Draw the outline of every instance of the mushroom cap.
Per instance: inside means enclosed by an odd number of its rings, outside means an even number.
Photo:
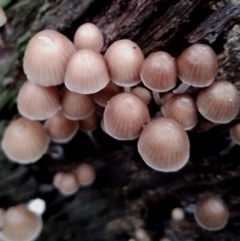
[[[57,114],[47,120],[44,125],[50,137],[54,142],[59,143],[66,143],[70,141],[76,134],[78,130],[78,122],[76,121],[70,120],[65,117],[61,111],[60,110]]]
[[[187,162],[189,158],[189,153],[190,145],[187,133],[176,121],[169,118],[157,118],[146,125],[141,134],[139,138],[138,145],[138,150],[142,158],[148,166],[158,171],[169,172],[178,170],[184,166]]]
[[[91,185],[94,181],[96,177],[96,174],[94,169],[92,165],[86,164],[80,164],[76,170],[76,174],[80,185],[85,186]]]
[[[143,87],[134,87],[136,88],[132,89],[131,93],[136,96],[138,97],[147,105],[149,104],[152,98],[151,94],[149,90]]]
[[[114,96],[122,92],[123,92],[123,88],[119,86],[118,86],[111,81],[110,81],[106,87],[98,92],[94,94],[93,95],[93,100],[99,105],[103,107],[106,107],[108,101]]]
[[[178,122],[181,126],[182,125],[185,130],[189,130],[193,128],[197,123],[198,119],[198,112],[195,100],[189,95],[185,94],[179,94],[177,95],[173,95],[166,103],[163,108],[163,113],[165,117],[171,118]]]
[[[76,93],[68,90],[69,89],[64,88],[62,92],[61,100],[62,110],[63,114],[69,119],[74,120],[78,120],[85,119],[91,115],[92,115],[96,108],[96,105],[90,95],[85,95]]]
[[[128,93],[120,93],[112,98],[108,103],[105,109],[104,114],[104,125],[107,133],[114,138],[120,140],[132,140],[138,138],[142,130],[144,125],[150,121],[149,111],[146,105],[139,98],[132,94]]]
[[[171,213],[172,220],[177,221],[181,221],[185,218],[185,214],[183,209],[178,207],[176,208],[174,208]]]
[[[68,89],[74,92],[82,94],[92,94],[97,92],[106,87],[110,80],[106,64],[102,55],[99,53],[89,49],[82,49],[84,50],[79,50],[73,55],[68,64],[65,77],[65,84]]]
[[[103,36],[100,30],[95,24],[89,23],[85,23],[78,28],[74,36],[74,45],[75,45],[77,49],[91,49],[95,51],[100,51],[104,43],[104,41]]]
[[[7,156],[11,161],[16,162],[20,164],[27,164],[35,162],[41,158],[46,152],[50,143],[50,139],[46,131],[42,125],[36,121],[32,121],[24,118],[20,118],[11,122],[6,129],[2,141],[2,148]]]
[[[94,113],[85,119],[79,121],[79,129],[84,132],[93,131],[97,128],[97,117],[95,113]]]
[[[149,55],[144,61],[141,70],[141,78],[145,86],[146,86],[150,89],[157,92],[165,92],[175,87],[177,79],[177,69],[176,64],[174,59],[171,55],[167,53],[162,51],[158,51]]]
[[[170,92],[163,94],[161,98],[162,105],[165,105],[169,99],[173,96],[174,96],[174,93]]]
[[[198,109],[202,116],[214,123],[227,123],[233,120],[238,113],[240,104],[238,91],[235,86],[231,83],[225,80],[221,80],[215,82],[210,86],[200,91],[197,97],[197,103]]]
[[[196,204],[194,215],[195,219],[200,226],[205,229],[212,230],[219,230],[223,228],[227,223],[229,215],[228,209],[226,205],[222,199],[217,196],[207,196],[200,198]]]
[[[49,118],[56,114],[60,108],[60,95],[58,90],[57,87],[53,86],[49,87],[45,87],[26,81],[20,90],[18,95],[17,102],[19,113],[23,116],[29,119],[34,120],[44,120]]]
[[[1,27],[6,23],[7,19],[5,12],[1,6],[0,7],[0,27]]]
[[[51,86],[58,85],[63,83],[67,65],[71,57],[76,51],[75,47],[71,41],[59,32],[52,30],[44,30],[34,35],[28,44],[25,52],[23,64],[24,71],[27,76],[28,80],[34,83],[44,86]]]
[[[230,135],[233,140],[236,144],[240,145],[240,123],[239,123],[235,125],[230,129]]]
[[[195,87],[205,87],[210,85],[214,80],[217,73],[218,66],[217,57],[215,53],[210,46],[203,44],[194,44],[181,53],[177,61],[178,76],[182,82]]]
[[[22,204],[15,206],[8,209],[5,213],[3,223],[3,230],[1,234],[1,235],[4,240],[11,241],[30,241],[34,240],[40,235],[42,228],[42,220],[40,216],[38,216],[34,213],[28,210],[26,206]]]
[[[144,60],[144,57],[142,52],[138,45],[130,40],[124,39],[123,40],[119,40],[113,43],[108,49],[104,57],[109,71],[111,80],[117,85],[125,87],[128,87],[136,85],[141,82],[140,73],[142,64]]]
[[[77,177],[74,173],[70,172],[66,173],[62,172],[58,172],[54,177],[53,184],[62,194],[68,196],[66,195],[71,195],[77,192],[79,186]]]

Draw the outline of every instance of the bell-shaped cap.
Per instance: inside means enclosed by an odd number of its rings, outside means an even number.
[[[94,102],[92,98],[92,96],[88,95],[79,94],[68,90],[69,89],[64,88],[62,92],[61,101],[62,111],[65,116],[69,119],[74,120],[78,120],[85,119],[91,115],[92,115],[96,108],[96,104]]]
[[[53,86],[49,87],[45,87],[26,81],[20,90],[18,95],[17,102],[18,109],[20,114],[25,117],[32,120],[44,120],[49,118],[53,116],[57,113],[60,108],[60,95],[58,90],[57,87]]]
[[[218,67],[217,57],[215,53],[210,46],[203,44],[194,44],[185,50],[179,57],[177,61],[178,76],[183,83],[196,87],[205,87],[211,85],[214,80],[216,76]]]
[[[145,86],[152,90],[152,91],[161,92],[165,92],[175,87],[177,79],[177,69],[175,61],[171,55],[167,53],[162,51],[158,51],[149,55],[144,61],[141,70],[141,78]]]
[[[234,85],[228,81],[224,80],[220,80],[215,82],[210,86],[200,91],[197,97],[197,106],[199,111],[203,117],[210,121],[214,123],[228,123],[233,120],[236,116],[239,110],[240,102],[238,91]]]
[[[212,195],[210,196],[206,196],[199,199],[196,204],[194,215],[195,219],[200,226],[205,229],[214,231],[217,230],[224,228],[227,223],[229,215],[228,209],[225,203],[222,199],[217,196]]]
[[[104,57],[105,58],[110,75],[111,80],[117,85],[125,87],[128,87],[136,85],[141,82],[140,73],[142,64],[144,60],[144,57],[142,52],[138,45],[130,40],[125,39],[119,40],[113,43],[108,49]]]
[[[85,23],[78,28],[74,36],[74,45],[75,45],[77,49],[91,49],[95,51],[100,51],[104,43],[103,36],[100,30],[95,24],[89,23]]]
[[[26,206],[26,205],[21,204],[10,208],[6,211],[4,215],[3,226],[3,230],[0,235],[0,239],[1,238],[6,241],[31,241],[36,239],[40,234],[42,230],[42,221],[41,217],[30,211]]]
[[[169,118],[157,118],[149,123],[143,130],[139,138],[138,145],[138,150],[142,158],[148,166],[158,171],[167,172],[171,172],[176,171],[180,169],[185,166],[189,158],[190,145],[187,133],[177,122]]]
[[[76,174],[80,185],[83,186],[87,186],[91,185],[94,181],[96,177],[96,174],[94,169],[92,165],[86,164],[82,164],[78,166],[76,170]]]
[[[99,105],[103,107],[106,107],[108,101],[114,96],[122,92],[123,92],[123,88],[119,86],[118,86],[111,81],[110,81],[106,87],[98,92],[94,94],[93,95],[93,100]]]
[[[27,164],[35,162],[41,158],[46,152],[50,143],[50,139],[45,129],[40,123],[36,121],[32,121],[24,118],[20,118],[11,122],[6,129],[2,141],[2,147],[5,153],[10,160],[16,162],[20,164]]]
[[[147,124],[150,120],[149,112],[147,107],[145,103],[140,99],[134,95],[129,93],[120,93],[112,98],[108,103],[105,109],[104,114],[104,124],[106,132],[111,136],[116,139],[121,140],[132,140],[138,138],[145,124]]]
[[[96,113],[94,113],[85,119],[79,121],[79,129],[84,132],[93,131],[97,128],[97,118]]]
[[[88,49],[84,49],[78,51],[73,55],[68,64],[65,77],[65,84],[68,89],[74,92],[81,94],[92,94],[97,92],[101,90],[106,87],[110,80],[107,68],[104,59],[101,54],[92,50]]]
[[[198,119],[198,112],[197,107],[195,101],[190,95],[184,94],[180,94],[176,95],[173,95],[166,103],[163,108],[163,112],[164,116],[173,119],[179,123],[181,125],[182,125],[185,130],[189,130],[193,128],[197,123]]]
[[[78,122],[76,121],[70,120],[65,117],[61,111],[59,111],[56,115],[48,119],[45,123],[45,125],[44,125],[50,137],[54,142],[59,143],[66,143],[70,141],[76,134],[78,130]]]
[[[77,191],[79,186],[77,177],[74,173],[70,172],[58,172],[54,177],[53,184],[62,194],[66,196],[75,194]]]
[[[136,96],[138,97],[147,105],[149,104],[152,98],[151,94],[149,90],[143,87],[134,87],[136,88],[132,89],[131,93]]]
[[[75,47],[71,41],[66,37],[60,33],[56,31],[52,30],[44,30],[34,35],[28,44],[25,52],[23,64],[24,71],[27,76],[28,80],[34,83],[44,86],[53,86],[58,85],[63,83],[67,65],[71,57],[76,51]]]

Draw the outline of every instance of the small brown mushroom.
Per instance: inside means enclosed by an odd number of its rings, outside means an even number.
[[[27,76],[28,80],[36,84],[44,86],[53,86],[58,85],[63,83],[67,65],[71,57],[76,51],[76,50],[72,42],[66,37],[60,33],[53,30],[44,30],[34,35],[28,44],[25,52],[23,64],[24,71]]]
[[[7,156],[11,161],[16,162],[20,164],[27,164],[35,162],[41,158],[46,152],[50,143],[50,139],[46,131],[42,125],[38,121],[33,121],[23,118],[19,118],[19,119],[12,121],[5,130],[4,135],[2,141],[2,148]]]
[[[136,85],[141,82],[140,73],[142,64],[144,60],[144,57],[142,52],[138,45],[130,40],[124,39],[123,40],[119,40],[113,43],[108,49],[104,57],[109,71],[111,80],[117,85],[125,87],[130,87]]]
[[[181,125],[182,125],[185,130],[191,130],[197,124],[198,118],[198,114],[197,107],[195,101],[190,95],[184,94],[179,94],[177,95],[173,95],[166,103],[163,107],[162,109],[163,111],[163,115],[166,117],[174,119],[176,121]]]
[[[147,106],[139,98],[132,94],[128,93],[120,93],[112,98],[108,103],[105,109],[104,114],[104,124],[106,132],[111,136],[116,139],[121,140],[132,140],[138,138],[145,124],[147,124],[150,120],[149,112]]]
[[[3,238],[3,240],[10,241],[31,241],[36,239],[40,234],[42,230],[42,221],[41,217],[30,211],[29,211],[25,205],[21,204],[10,208],[5,212],[3,222],[3,230],[0,235],[0,238]]]
[[[147,105],[149,104],[152,98],[151,94],[149,90],[143,87],[134,87],[136,88],[132,89],[131,93],[138,97]]]
[[[92,165],[86,164],[80,164],[76,170],[76,174],[80,185],[83,186],[87,186],[91,185],[94,181],[96,177],[95,171]]]
[[[214,80],[216,76],[218,67],[217,57],[215,53],[210,46],[203,44],[194,44],[188,48],[181,54],[177,60],[178,76],[183,83],[176,89],[175,88],[174,93],[182,93],[187,90],[189,86],[200,87],[206,87],[210,85]]]
[[[60,110],[57,114],[47,120],[44,125],[50,137],[54,142],[59,143],[66,143],[70,141],[76,134],[78,130],[78,122],[76,121],[70,120],[65,117],[61,111]]]
[[[159,92],[166,92],[170,90],[175,87],[177,79],[177,69],[175,61],[172,56],[167,53],[162,51],[158,51],[149,55],[144,61],[141,70],[141,78],[145,86],[152,90],[154,99],[157,105],[161,106],[160,95],[159,97]]]
[[[66,88],[64,88],[62,92],[61,101],[62,111],[65,116],[69,119],[74,120],[78,120],[85,119],[91,115],[92,115],[96,108],[96,105],[90,95],[84,95],[80,94],[70,91]]]
[[[92,94],[97,92],[101,90],[106,87],[110,80],[107,68],[104,59],[101,54],[92,50],[88,49],[82,49],[84,50],[79,50],[73,55],[68,64],[65,77],[65,84],[67,88],[71,91],[81,94]]]
[[[240,101],[238,91],[235,86],[231,83],[225,80],[221,80],[215,82],[210,86],[201,90],[197,97],[197,103],[198,109],[202,116],[208,120],[214,123],[219,123],[223,124],[228,123],[234,119],[237,114],[239,110],[240,105]]]
[[[60,108],[60,95],[58,89],[54,86],[49,87],[45,87],[26,81],[20,90],[18,95],[17,102],[18,110],[20,114],[29,119],[34,120],[45,120],[53,116],[57,113]]]
[[[94,94],[93,95],[93,100],[99,105],[103,107],[106,107],[108,101],[114,96],[122,92],[123,92],[123,88],[119,86],[118,86],[111,81],[110,81],[106,87],[98,92]]]
[[[79,186],[78,184],[78,180],[76,174],[71,172],[66,173],[62,172],[58,172],[54,177],[53,184],[61,193],[62,194],[66,196],[75,194],[77,191]]]
[[[139,138],[138,143],[138,151],[146,164],[152,168],[158,171],[167,172],[171,172],[176,171],[180,169],[185,166],[189,158],[190,145],[187,133],[177,122],[171,119],[162,117],[152,120],[143,130]]]
[[[94,24],[90,23],[85,23],[78,28],[74,36],[74,43],[77,49],[91,49],[95,51],[100,51],[103,45],[103,36],[101,32],[98,27]]]
[[[213,231],[223,229],[227,223],[229,215],[228,209],[226,205],[222,199],[217,196],[212,195],[210,196],[206,196],[199,199],[196,204],[194,215],[195,219],[200,226],[205,229]]]

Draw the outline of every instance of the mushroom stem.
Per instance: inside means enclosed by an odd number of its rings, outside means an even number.
[[[174,94],[178,94],[183,93],[190,87],[190,85],[183,83],[181,84],[174,90],[173,91]]]
[[[124,87],[124,92],[127,93],[131,93],[131,87]]]
[[[160,96],[158,92],[154,91],[152,91],[153,98],[156,104],[160,107],[162,106],[162,104]]]
[[[228,153],[236,144],[236,143],[233,139],[226,148],[219,153],[220,156],[224,156],[224,155],[228,154]]]
[[[100,147],[96,139],[92,133],[92,131],[87,131],[86,133],[88,136],[90,140],[98,152],[100,149]]]
[[[50,146],[47,152],[47,154],[49,154],[52,159],[57,160],[62,159],[64,156],[64,150],[62,146],[58,145],[52,145],[54,146]]]

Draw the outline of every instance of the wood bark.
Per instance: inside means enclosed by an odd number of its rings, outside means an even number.
[[[138,241],[158,240],[165,235],[173,241],[202,240],[214,241],[239,240],[240,234],[240,191],[238,185],[240,178],[239,154],[240,147],[236,146],[228,155],[220,156],[219,152],[229,144],[228,129],[238,121],[238,117],[231,124],[216,126],[202,119],[196,129],[189,133],[191,144],[191,157],[187,166],[177,173],[160,173],[152,170],[145,165],[137,152],[136,142],[118,142],[105,135],[99,127],[94,133],[101,147],[101,153],[94,152],[92,145],[83,132],[78,134],[71,143],[64,146],[65,158],[56,162],[47,156],[32,166],[20,166],[10,163],[0,152],[0,207],[6,208],[39,196],[47,201],[47,210],[44,216],[44,229],[39,239],[52,241],[67,240],[123,241],[131,239]],[[80,24],[89,21],[98,25],[104,35],[105,43],[102,54],[110,44],[119,39],[128,38],[138,43],[146,56],[153,51],[162,50],[167,51],[177,58],[184,49],[195,42],[208,43],[217,53],[219,62],[218,79],[226,79],[232,82],[240,91],[240,0],[234,0],[120,0],[107,0],[103,1],[91,0],[40,0],[36,1],[26,0],[1,0],[0,3],[4,5],[9,19],[8,25],[0,31],[3,46],[0,50],[0,106],[1,130],[17,113],[14,101],[18,90],[25,78],[22,68],[22,58],[27,42],[37,31],[48,28],[60,31],[71,39]],[[230,211],[230,219],[226,228],[218,232],[207,232],[198,227],[191,213],[187,213],[184,222],[172,222],[170,215],[172,208],[180,206],[187,210],[195,203],[201,193],[213,193],[221,196],[226,202]],[[95,184],[88,188],[81,188],[74,197],[63,198],[51,185],[53,175],[58,171],[73,170],[78,164],[84,162],[92,163],[96,167],[97,177]],[[151,111],[157,111],[154,106]]]

